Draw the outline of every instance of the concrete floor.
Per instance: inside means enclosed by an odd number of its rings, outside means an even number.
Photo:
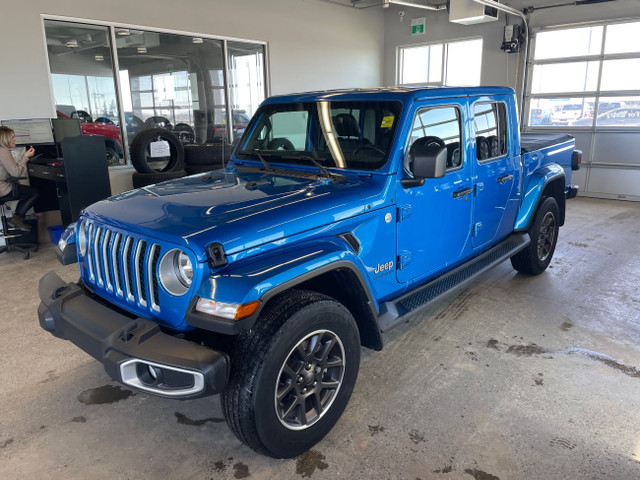
[[[51,268],[70,281],[77,278],[77,266],[59,267],[51,247],[44,247],[26,262],[17,254],[0,254],[0,359],[0,477],[4,479],[165,479],[289,478],[402,479],[640,479],[640,368],[640,212],[640,203],[580,198],[568,202],[568,216],[550,269],[534,279],[515,273],[508,261],[463,292],[419,314],[386,336],[387,345],[382,352],[364,352],[357,385],[347,410],[333,431],[308,453],[292,460],[274,460],[257,454],[242,445],[226,427],[217,397],[181,402],[131,392],[110,381],[101,365],[72,345],[40,330],[36,317],[38,279]]]

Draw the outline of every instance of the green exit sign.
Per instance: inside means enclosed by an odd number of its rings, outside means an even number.
[[[412,19],[411,24],[411,34],[413,35],[417,35],[424,34],[425,32],[425,23],[426,17],[421,17],[423,18]]]

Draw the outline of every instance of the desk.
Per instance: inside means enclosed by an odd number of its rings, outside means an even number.
[[[34,206],[36,213],[54,210],[60,210],[64,228],[77,219],[82,209],[111,195],[109,177],[103,136],[76,136],[62,139],[62,164],[53,166],[40,163],[29,163],[27,167],[30,185],[38,189],[40,197]],[[52,162],[60,161],[52,158]]]

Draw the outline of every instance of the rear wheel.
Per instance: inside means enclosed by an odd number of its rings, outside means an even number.
[[[359,333],[353,317],[345,307],[330,297],[312,292],[292,291],[284,294],[267,305],[256,325],[238,338],[232,358],[232,369],[229,384],[222,396],[222,405],[228,424],[237,437],[252,449],[276,458],[290,458],[305,452],[322,439],[338,421],[348,402],[356,381],[360,357]]]
[[[511,262],[514,268],[520,272],[535,275],[542,273],[548,266],[551,261],[557,242],[559,227],[559,209],[556,200],[551,197],[547,197],[541,203],[529,232],[531,242],[527,247],[511,258]]]

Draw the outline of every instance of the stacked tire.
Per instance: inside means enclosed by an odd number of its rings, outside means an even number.
[[[225,143],[207,143],[203,144],[184,145],[184,149],[185,155],[184,159],[185,163],[185,171],[190,175],[224,168],[229,160],[232,150],[232,146]]]
[[[177,136],[165,128],[151,128],[140,132],[133,138],[130,149],[131,161],[136,170],[133,174],[132,178],[134,189],[168,180],[182,177],[187,174],[184,168],[185,156],[184,147]],[[152,143],[164,140],[169,146],[169,155],[161,157],[152,156]]]

